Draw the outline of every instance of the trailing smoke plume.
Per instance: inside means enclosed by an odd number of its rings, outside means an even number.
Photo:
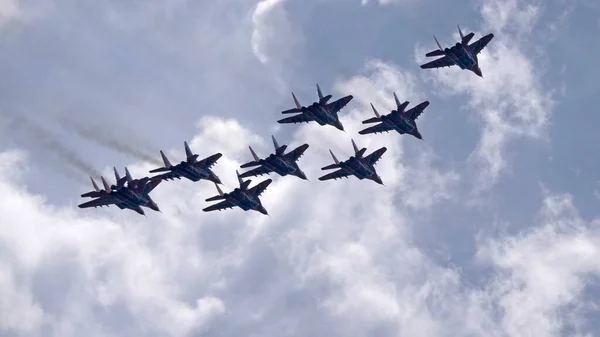
[[[67,148],[62,142],[58,140],[56,136],[43,128],[32,120],[24,116],[13,115],[9,117],[13,129],[26,131],[28,139],[35,139],[35,145],[40,146],[58,157],[61,163],[66,163],[71,167],[84,174],[90,176],[100,176],[100,173],[95,170],[92,165],[83,160],[78,154],[71,149]],[[83,176],[81,179],[77,179],[77,181],[83,182]],[[70,178],[75,178],[71,175],[65,175]]]
[[[113,134],[107,134],[105,129],[97,129],[93,127],[85,126],[72,120],[68,120],[67,118],[61,118],[61,122],[62,126],[76,133],[80,136],[86,139],[97,143],[97,144],[105,146],[123,154],[132,156],[140,160],[162,166],[164,164],[155,157],[139,150],[140,146],[135,142],[119,139]]]

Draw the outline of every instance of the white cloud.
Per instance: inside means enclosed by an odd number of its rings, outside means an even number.
[[[480,140],[470,159],[475,165],[474,169],[481,173],[476,183],[476,190],[486,189],[495,183],[504,169],[508,168],[505,156],[506,147],[510,141],[524,137],[536,139],[546,139],[546,133],[554,103],[553,94],[545,88],[542,82],[542,70],[538,63],[540,59],[528,55],[533,38],[529,32],[539,16],[539,8],[525,1],[516,0],[498,1],[485,1],[481,10],[484,18],[483,33],[494,33],[495,37],[479,56],[480,63],[485,79],[480,78],[468,71],[446,68],[427,71],[424,76],[432,77],[440,93],[465,94],[469,97],[468,106],[479,114],[483,122],[483,128]],[[423,55],[431,49],[417,48],[416,55],[420,64],[426,60]],[[453,39],[459,39],[458,34],[454,34]]]
[[[417,1],[419,0],[376,0],[375,2],[381,6],[399,4],[405,4],[412,3]],[[367,5],[370,1],[371,0],[361,0],[361,4],[363,5]]]
[[[579,333],[583,336],[590,327],[585,315],[596,310],[594,302],[587,297],[586,288],[594,284],[600,275],[600,255],[599,234],[597,229],[598,221],[588,223],[580,218],[570,195],[555,195],[549,194],[545,197],[542,210],[539,218],[540,224],[529,228],[514,236],[487,237],[480,240],[479,261],[493,266],[496,271],[496,276],[487,290],[488,298],[501,315],[499,322],[504,331],[511,336],[562,336],[565,329],[574,329],[572,335]]]
[[[7,22],[19,16],[20,12],[20,0],[0,0],[0,24]]]
[[[253,27],[251,42],[254,53],[261,63],[266,64],[274,61],[281,62],[293,55],[296,47],[302,42],[302,34],[294,25],[284,6],[284,0],[261,0],[256,6],[252,17]]]

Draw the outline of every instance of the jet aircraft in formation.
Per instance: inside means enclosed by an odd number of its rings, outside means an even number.
[[[426,57],[443,56],[443,57],[419,66],[423,69],[446,67],[456,65],[463,69],[468,69],[483,78],[482,72],[479,66],[478,55],[494,36],[493,34],[489,34],[470,44],[469,43],[475,34],[472,32],[464,36],[459,26],[457,25],[461,41],[456,43],[456,45],[449,48],[443,49],[436,37],[434,35],[434,39],[439,48],[438,50],[435,50],[426,54]]]
[[[220,152],[199,161],[197,160],[198,156],[197,154],[193,154],[186,141],[184,144],[185,150],[187,159],[176,165],[172,165],[161,149],[160,153],[165,166],[162,168],[158,168],[150,171],[150,173],[165,172],[169,172],[159,176],[157,176],[164,180],[169,180],[180,179],[184,177],[194,182],[196,182],[203,179],[211,181],[217,184],[221,184],[219,177],[210,168],[223,156]]]
[[[133,179],[125,167],[125,177],[121,178],[114,167],[116,185],[110,185],[101,177],[105,189],[100,189],[92,177],[93,191],[80,195],[85,198],[90,197],[95,199],[79,205],[80,208],[99,207],[115,205],[121,209],[131,209],[144,216],[143,206],[156,211],[160,210],[149,194],[161,181],[185,178],[195,182],[206,180],[214,183],[219,195],[206,199],[207,202],[221,200],[221,202],[202,209],[206,212],[238,207],[245,211],[252,210],[268,215],[259,197],[273,181],[268,179],[249,189],[251,181],[242,179],[274,172],[281,176],[292,175],[304,180],[308,180],[305,174],[296,163],[308,148],[309,144],[303,144],[286,154],[287,145],[279,145],[276,139],[272,136],[275,152],[264,158],[259,158],[251,146],[249,149],[254,160],[240,166],[243,168],[253,168],[241,174],[236,170],[239,186],[229,193],[224,193],[219,186],[221,180],[211,169],[223,155],[219,152],[201,160],[190,149],[187,142],[183,142],[187,159],[173,166],[164,153],[160,151],[164,166],[150,171],[150,173],[163,173],[155,176]],[[420,66],[424,69],[446,67],[456,65],[462,69],[468,69],[483,78],[477,56],[495,35],[489,34],[474,42],[469,44],[474,35],[473,31],[465,36],[458,26],[461,41],[451,48],[442,48],[438,40],[434,37],[439,49],[426,54],[427,57],[439,56],[443,57]],[[417,127],[416,120],[429,105],[429,101],[425,101],[407,110],[408,100],[401,104],[395,92],[393,92],[396,108],[386,115],[381,115],[371,102],[371,107],[375,116],[361,122],[365,124],[376,124],[358,132],[362,135],[395,131],[401,134],[409,134],[419,139],[423,139]],[[351,94],[328,104],[333,95],[323,96],[321,89],[317,83],[318,101],[308,106],[301,106],[293,91],[292,95],[296,107],[282,112],[283,114],[298,113],[296,115],[279,120],[279,124],[317,122],[320,126],[331,125],[342,131],[345,130],[337,114],[354,98]],[[330,149],[334,164],[323,167],[322,170],[338,169],[319,178],[322,181],[354,176],[361,180],[368,179],[383,185],[382,179],[377,173],[374,166],[387,150],[385,146],[365,156],[366,148],[359,149],[352,138],[352,144],[355,154],[345,161],[339,161]]]
[[[240,177],[244,178],[253,176],[257,176],[274,172],[281,176],[292,175],[296,176],[304,180],[308,180],[305,174],[299,167],[297,163],[298,160],[304,153],[309,146],[308,144],[304,144],[286,154],[287,145],[278,146],[279,145],[274,136],[271,137],[275,148],[275,153],[263,159],[259,158],[251,147],[249,145],[249,149],[254,159],[255,160],[242,165],[241,168],[258,167],[246,172],[242,173]]]
[[[407,100],[401,104],[395,93],[393,93],[397,109],[391,111],[391,113],[387,115],[380,115],[371,102],[371,106],[375,116],[362,122],[363,124],[380,123],[360,131],[359,134],[363,135],[367,134],[388,132],[394,130],[401,134],[410,134],[419,139],[423,139],[418,129],[415,121],[429,104],[429,101],[425,101],[410,109],[405,111],[405,110],[409,103]]]
[[[277,122],[281,124],[294,123],[308,123],[315,120],[319,125],[331,125],[344,132],[344,128],[338,116],[338,112],[344,107],[353,99],[353,95],[346,96],[328,104],[328,100],[331,99],[332,95],[323,96],[323,95],[319,86],[317,83],[317,90],[319,101],[307,107],[301,105],[293,92],[292,94],[296,107],[282,112],[282,114],[299,113],[300,114],[282,119]]]
[[[92,184],[95,190],[81,195],[81,197],[90,197],[95,199],[79,205],[78,208],[100,207],[104,206],[115,205],[121,209],[131,209],[142,215],[146,215],[141,207],[146,207],[156,211],[160,211],[158,206],[148,194],[162,181],[159,179],[154,179],[146,177],[139,179],[133,179],[126,167],[126,175],[121,179],[115,167],[114,169],[116,181],[116,185],[109,185],[105,179],[101,177],[102,182],[104,186],[104,190],[100,189],[91,177]]]
[[[263,214],[268,215],[267,211],[260,201],[259,197],[272,182],[272,179],[268,179],[251,188],[248,188],[252,180],[244,181],[237,170],[236,172],[239,183],[239,188],[235,188],[231,193],[224,193],[216,183],[215,185],[219,194],[219,195],[206,199],[207,202],[221,200],[221,202],[203,209],[204,212],[208,212],[218,210],[220,211],[228,208],[239,207],[245,211],[252,210],[257,211]]]
[[[350,157],[348,160],[341,162],[337,159],[331,150],[329,150],[335,164],[333,164],[323,167],[322,170],[340,169],[319,178],[322,181],[333,179],[335,180],[352,175],[356,176],[359,180],[368,179],[383,185],[382,180],[377,173],[374,167],[376,163],[387,150],[387,148],[383,147],[366,156],[363,156],[367,149],[363,148],[359,150],[353,139],[352,144],[356,155]]]

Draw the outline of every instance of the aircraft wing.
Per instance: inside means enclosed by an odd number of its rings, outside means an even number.
[[[156,179],[168,180],[181,179],[181,176],[177,173],[171,171],[157,176],[152,177]]]
[[[323,181],[333,179],[340,179],[351,175],[352,174],[343,169],[340,169],[340,170],[324,175],[326,176],[319,177],[319,180]]]
[[[264,181],[255,186],[248,190],[248,194],[254,197],[259,197],[266,189],[272,182],[272,179],[268,179]]]
[[[223,154],[219,153],[218,153],[213,155],[199,161],[193,164],[194,166],[204,168],[204,169],[209,168],[216,164],[217,160],[221,158]]]
[[[363,158],[364,162],[371,166],[375,165],[377,161],[378,161],[387,150],[386,146],[375,151],[371,154]]]
[[[258,176],[268,174],[271,172],[269,169],[262,165],[258,167],[243,173],[239,176],[242,178],[246,178],[254,176]]]
[[[421,115],[424,110],[429,104],[429,102],[427,101],[420,104],[405,112],[408,118],[412,119],[413,121],[415,120]]]
[[[114,204],[116,205],[118,202],[116,199],[110,196],[106,196],[101,198],[95,199],[82,204],[78,205],[79,208],[83,208],[98,207],[106,206]]]
[[[229,208],[233,209],[236,205],[230,201],[229,200],[225,200],[210,206],[203,209],[204,212],[208,212],[212,211],[228,209]]]
[[[449,57],[445,56],[443,57],[438,59],[422,65],[420,67],[423,69],[435,68],[448,67],[455,65],[455,64]]]
[[[359,134],[364,135],[364,134],[379,133],[388,132],[394,129],[382,123],[371,127],[369,127],[363,130],[359,131]]]
[[[145,193],[149,193],[154,189],[161,183],[162,179],[152,177],[148,183],[147,184],[145,188],[148,191]]]
[[[312,117],[307,115],[306,113],[304,113],[297,115],[288,117],[277,121],[277,122],[281,124],[294,123],[302,123],[306,122],[306,123],[316,120]]]
[[[304,144],[284,155],[286,156],[284,157],[292,159],[294,161],[296,161],[302,156],[309,146],[308,144]]]
[[[473,54],[476,55],[480,53],[487,44],[491,41],[494,36],[493,34],[489,34],[474,42],[470,45],[468,47]]]
[[[325,108],[329,111],[336,113],[340,111],[343,107],[344,108],[353,98],[354,97],[351,95],[344,97],[326,105]]]

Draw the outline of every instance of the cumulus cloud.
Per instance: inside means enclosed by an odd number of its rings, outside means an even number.
[[[546,88],[542,82],[543,70],[537,57],[530,47],[533,42],[531,31],[539,16],[539,6],[521,0],[493,1],[483,2],[481,10],[484,21],[479,37],[490,32],[496,35],[479,56],[480,65],[485,78],[481,79],[470,72],[447,68],[429,71],[423,75],[433,80],[438,92],[442,94],[465,94],[469,97],[468,107],[478,113],[483,123],[481,138],[470,159],[480,176],[476,182],[477,190],[486,189],[495,183],[501,174],[508,166],[505,153],[508,143],[519,138],[546,139],[546,133],[554,103],[553,92]],[[424,54],[431,50],[419,47],[416,52],[419,64],[425,62]],[[452,38],[458,41],[459,37],[456,32]]]
[[[284,61],[294,53],[295,49],[302,41],[302,34],[294,25],[293,21],[284,7],[286,1],[282,0],[262,0],[257,4],[252,17],[253,27],[251,41],[253,50],[255,55],[261,63],[265,64]]]

